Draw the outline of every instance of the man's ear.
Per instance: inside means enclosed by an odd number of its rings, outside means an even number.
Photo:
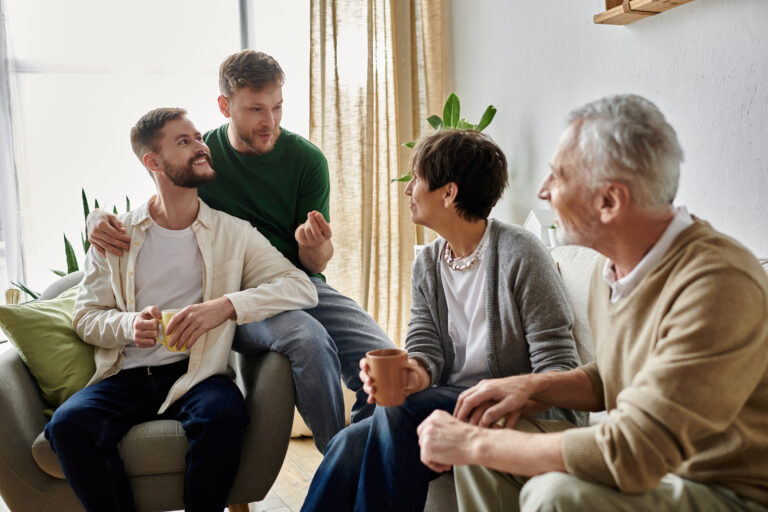
[[[229,101],[224,95],[220,95],[217,99],[220,111],[226,118],[231,118]]]
[[[143,162],[146,168],[152,172],[159,172],[159,162],[152,153],[145,153],[142,158],[142,162]]]
[[[443,186],[443,194],[444,207],[448,207],[453,204],[458,193],[458,185],[454,182],[450,182]]]
[[[631,201],[631,192],[628,186],[624,183],[612,181],[607,183],[598,189],[598,194],[596,198],[598,208],[600,215],[600,220],[604,223],[609,223],[613,221],[627,209]]]

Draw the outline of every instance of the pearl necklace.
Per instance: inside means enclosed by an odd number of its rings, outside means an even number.
[[[481,242],[470,255],[465,257],[469,258],[465,263],[461,264],[457,263],[457,260],[463,259],[464,257],[453,257],[450,245],[446,240],[443,256],[446,263],[451,270],[458,271],[466,270],[472,267],[478,260],[479,254],[483,244]]]

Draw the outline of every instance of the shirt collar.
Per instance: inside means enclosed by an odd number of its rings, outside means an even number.
[[[675,208],[675,215],[669,225],[656,243],[633,269],[626,275],[620,279],[616,278],[614,263],[610,260],[606,260],[602,275],[604,280],[611,288],[611,303],[614,303],[627,296],[638,286],[640,282],[661,260],[678,235],[694,222],[685,206]]]

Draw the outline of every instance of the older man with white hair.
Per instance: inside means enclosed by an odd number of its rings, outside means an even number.
[[[768,510],[768,330],[768,277],[749,250],[673,203],[677,190],[682,152],[674,130],[654,104],[636,95],[606,97],[572,111],[539,196],[556,210],[563,242],[588,246],[603,254],[591,278],[589,313],[595,348],[595,361],[572,371],[516,376],[482,382],[461,394],[453,415],[437,411],[419,426],[422,461],[436,469],[455,464],[459,502],[464,510],[654,510]],[[526,412],[539,406],[610,412],[606,421],[589,427],[571,428],[565,423],[526,418]],[[516,429],[492,430],[476,426],[492,424],[501,417]]]

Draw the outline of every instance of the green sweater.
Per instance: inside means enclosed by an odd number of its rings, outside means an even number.
[[[283,128],[273,150],[266,154],[255,156],[245,156],[237,152],[227,140],[227,123],[216,129],[208,132],[203,137],[210,150],[217,177],[213,182],[199,188],[199,196],[211,207],[248,221],[278,249],[291,262],[311,276],[323,278],[322,274],[312,274],[299,262],[298,245],[294,236],[295,229],[306,220],[308,211],[318,210],[329,221],[329,176],[327,162],[321,151],[307,140]]]
[[[707,484],[724,486],[743,496],[768,506],[768,277],[754,256],[737,242],[715,231],[708,223],[698,219],[678,236],[661,261],[628,297],[611,305],[609,287],[602,277],[604,259],[597,264],[592,279],[588,309],[595,346],[595,361],[583,367],[609,414],[605,423],[564,432],[563,453],[568,471],[583,479],[617,487],[624,492],[641,492],[655,488],[663,475],[669,472]]]

